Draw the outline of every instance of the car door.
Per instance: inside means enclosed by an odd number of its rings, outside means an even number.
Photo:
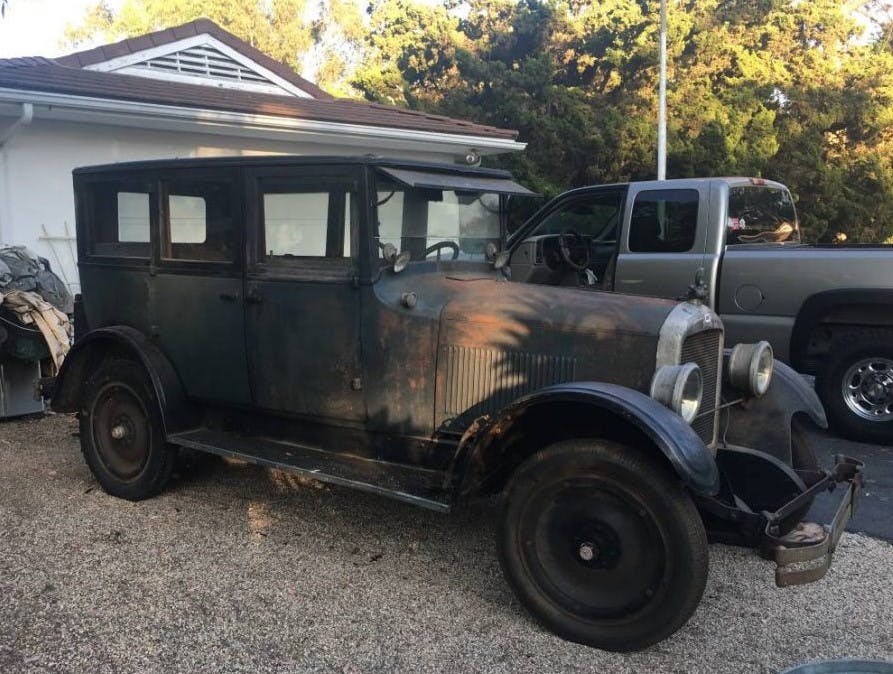
[[[237,170],[227,169],[194,169],[166,173],[159,190],[159,223],[154,268],[149,280],[150,332],[171,361],[190,397],[216,403],[247,404],[250,400],[244,336],[244,317],[241,299],[243,282],[242,270],[244,218]]]
[[[259,408],[287,415],[309,417],[322,422],[361,421],[365,419],[360,362],[360,295],[357,265],[360,172],[354,167],[318,166],[311,168],[293,167],[250,170],[246,176],[253,232],[246,286],[246,340],[249,370],[254,404]]]
[[[628,224],[622,237],[614,281],[614,290],[618,292],[673,298],[684,297],[694,281],[697,270],[705,265],[707,222],[707,190],[694,185],[690,187],[664,188],[655,183],[650,187],[630,192],[627,207],[628,215],[624,221]]]

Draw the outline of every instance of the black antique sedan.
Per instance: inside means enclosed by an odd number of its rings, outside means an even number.
[[[708,571],[707,537],[753,546],[777,562],[776,581],[783,586],[822,577],[861,486],[861,465],[842,458],[832,471],[820,471],[802,429],[826,423],[815,394],[788,368],[774,361],[768,343],[746,344],[724,353],[722,320],[694,296],[687,302],[512,282],[505,249],[507,200],[530,194],[502,171],[372,158],[266,157],[158,161],[77,169],[74,174],[81,295],[76,306],[76,342],[56,381],[53,409],[79,412],[84,458],[106,492],[135,501],[157,494],[169,480],[178,446],[236,456],[446,512],[478,494],[504,494],[497,546],[504,573],[524,605],[548,628],[568,639],[616,651],[642,648],[667,637],[685,623],[701,599]],[[840,509],[829,529],[800,522],[815,494],[842,483]]]

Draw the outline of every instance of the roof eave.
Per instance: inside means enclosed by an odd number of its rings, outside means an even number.
[[[0,103],[33,103],[36,118],[110,125],[272,140],[302,141],[335,145],[356,145],[360,142],[371,150],[434,151],[440,153],[464,153],[471,149],[483,156],[524,150],[527,144],[505,137],[461,134],[355,124],[269,115],[260,115],[218,110],[146,103],[45,92],[0,88]]]

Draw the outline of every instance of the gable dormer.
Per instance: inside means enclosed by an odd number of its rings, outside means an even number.
[[[240,90],[244,91],[307,98],[313,98],[312,94],[304,90],[211,35],[200,34],[154,47],[145,49],[85,66],[85,69],[144,77],[166,81]]]

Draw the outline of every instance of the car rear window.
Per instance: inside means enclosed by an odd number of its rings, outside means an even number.
[[[727,226],[727,244],[779,242],[800,242],[799,224],[791,195],[787,189],[769,185],[732,186],[729,191]]]

